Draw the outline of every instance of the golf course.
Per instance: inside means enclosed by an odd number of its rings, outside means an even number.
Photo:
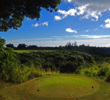
[[[92,78],[79,75],[69,74],[56,74],[54,75],[48,75],[46,76],[33,79],[24,83],[18,84],[9,84],[11,85],[3,84],[6,86],[1,85],[0,93],[0,100],[109,100],[110,98],[109,93],[110,95],[110,83],[107,83],[101,80]],[[1,84],[2,84],[2,82],[0,83]]]
[[[0,0],[0,100],[110,100],[110,0]]]

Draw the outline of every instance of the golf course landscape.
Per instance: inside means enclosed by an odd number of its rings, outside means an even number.
[[[103,59],[103,55],[100,54],[100,56],[95,55],[78,51],[74,50],[36,50],[35,52],[30,50],[25,51],[23,50],[15,52],[13,49],[9,48],[9,49],[0,52],[2,56],[1,55],[1,60],[0,85],[0,100],[110,100],[110,57],[108,57],[105,53],[105,57]],[[4,57],[7,55],[7,58]]]
[[[0,90],[1,99],[0,100],[109,100],[110,98],[110,83],[107,83],[99,79],[92,78],[79,75],[69,74],[56,74],[54,75],[50,75],[38,78],[33,79],[24,83],[16,85],[10,85],[2,86]]]
[[[0,100],[110,100],[110,0],[0,0]]]

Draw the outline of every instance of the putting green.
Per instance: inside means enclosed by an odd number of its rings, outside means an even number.
[[[38,96],[38,97],[51,98],[66,98],[81,97],[83,96],[92,94],[98,90],[99,86],[99,84],[95,81],[91,79],[84,77],[73,75],[61,74],[59,75],[49,76],[44,78],[40,78],[40,79],[35,81],[31,84],[26,87],[28,88],[26,88],[28,92],[32,92],[30,93]]]

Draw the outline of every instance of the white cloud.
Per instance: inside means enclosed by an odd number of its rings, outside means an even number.
[[[88,5],[88,4],[83,6],[76,8],[78,7],[70,9],[67,11],[58,9],[60,10],[56,11],[63,16],[59,17],[61,16],[55,16],[54,19],[57,20],[61,20],[67,17],[67,16],[71,16],[82,15],[84,14],[85,10]]]
[[[44,22],[39,24],[38,23],[31,25],[34,27],[43,26],[47,26],[48,28],[48,22]]]
[[[91,46],[99,46],[110,47],[110,42],[109,44],[110,38],[108,39],[84,39],[86,40],[82,39],[78,40],[79,39],[75,40],[76,39],[70,40],[63,40],[59,41],[61,40],[55,41],[51,40],[43,41],[44,40],[40,41],[33,41],[33,39],[28,39],[30,40],[25,41],[25,39],[20,40],[22,39],[16,40],[10,40],[6,41],[8,45],[9,42],[10,43],[14,44],[16,46],[20,43],[24,43],[28,45],[32,45],[43,46],[53,46],[51,47],[56,46],[63,45],[63,46],[67,44],[67,42],[73,42],[71,43],[77,42],[78,45],[84,44],[87,45],[89,44]]]
[[[100,25],[100,27],[105,28],[105,26],[104,25]]]
[[[31,26],[35,27],[38,27],[40,25],[37,23]]]
[[[106,23],[105,28],[110,28],[110,19],[106,19],[105,22]]]
[[[93,29],[96,31],[99,29],[97,28]]]
[[[89,5],[87,6],[86,7],[83,11],[82,13],[84,14],[82,18],[89,19],[90,17],[92,21],[96,21],[94,20],[98,21],[99,17],[102,16],[102,12],[104,12],[108,10],[109,12],[110,10],[110,0],[66,0],[64,1],[71,3],[75,3],[73,4],[79,7],[86,5]]]
[[[91,30],[85,30],[85,32],[89,32]]]
[[[61,20],[63,19],[59,16],[55,16],[54,19],[55,20]]]
[[[71,33],[77,33],[77,31],[75,30],[70,29],[72,28],[68,28],[64,31]]]
[[[73,0],[68,0],[69,3],[73,2],[71,1]]]
[[[82,38],[95,39],[106,38],[110,38],[110,35],[75,35],[73,37],[78,38]]]
[[[41,23],[41,25],[49,27],[48,26],[48,22],[43,22],[45,23]]]
[[[69,9],[68,11],[62,10],[58,10],[58,14],[59,13],[63,15],[66,16],[70,15],[71,16],[75,16],[75,15],[77,12],[77,10],[73,8],[74,9]]]
[[[89,4],[88,9],[88,10],[93,11],[95,11],[100,12],[101,10],[101,12],[107,10],[108,9],[109,11],[110,7],[110,0],[71,0],[71,2],[68,1],[68,0],[64,0],[70,3],[73,2],[79,6],[86,5],[84,4]]]
[[[62,14],[62,17],[58,16],[55,16],[54,19],[57,20],[61,20],[67,17],[68,16],[75,16],[75,15],[77,12],[77,10],[73,8],[74,9],[69,9],[68,11],[62,10],[60,10],[56,11],[60,14]]]
[[[92,17],[96,19],[97,22],[99,18],[99,15],[102,15],[99,13],[96,12],[98,11],[91,11],[93,12],[88,11],[87,14],[82,17],[82,18],[86,19],[90,19],[88,18]],[[95,21],[93,18],[92,21]]]
[[[78,7],[79,12],[77,12],[77,15],[83,15],[84,14],[87,7],[88,6],[90,5],[88,4]]]
[[[110,19],[106,19],[105,21],[105,25],[100,25],[100,27],[105,28],[110,28]]]

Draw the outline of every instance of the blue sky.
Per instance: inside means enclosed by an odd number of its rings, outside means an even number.
[[[78,45],[85,44],[85,45],[100,46],[104,46],[109,47],[110,45],[110,1],[108,0],[63,0],[61,4],[57,7],[60,9],[56,12],[51,13],[46,11],[45,9],[42,9],[41,14],[40,20],[38,22],[35,18],[34,20],[27,18],[24,19],[22,26],[17,30],[15,30],[11,29],[6,32],[2,32],[1,31],[0,36],[6,40],[6,43],[11,43],[15,45],[16,46],[20,43],[24,43],[28,45],[47,46],[55,46],[64,45],[69,41],[74,43],[76,41]]]

